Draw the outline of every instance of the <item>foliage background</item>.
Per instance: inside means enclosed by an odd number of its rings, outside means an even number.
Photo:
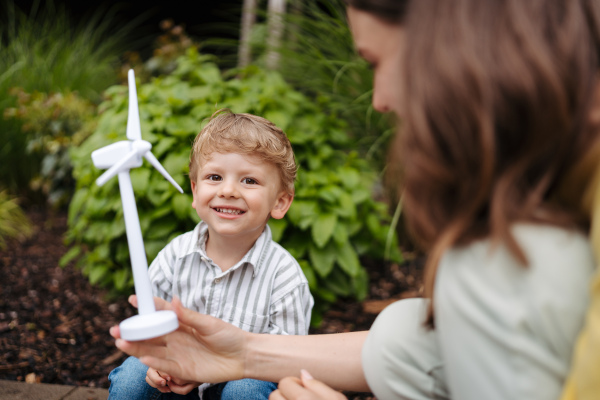
[[[0,169],[0,187],[9,188],[4,197],[0,196],[0,208],[19,207],[10,192],[34,202],[48,202],[54,207],[69,207],[68,253],[62,258],[62,266],[76,260],[91,282],[109,287],[116,293],[131,293],[132,281],[121,205],[116,178],[100,189],[93,182],[102,173],[93,167],[90,156],[91,151],[124,138],[127,115],[127,87],[116,85],[130,67],[136,70],[143,137],[153,145],[153,152],[182,187],[187,187],[187,166],[191,142],[207,118],[218,108],[229,107],[235,112],[250,112],[272,120],[289,135],[300,166],[295,200],[285,219],[270,222],[275,238],[299,260],[317,300],[314,323],[318,324],[322,310],[339,297],[363,298],[367,292],[368,279],[363,262],[401,261],[396,232],[399,212],[389,217],[396,204],[388,199],[380,179],[386,167],[384,153],[392,131],[390,119],[374,112],[370,104],[372,72],[355,53],[340,0],[311,0],[285,17],[286,35],[280,48],[281,62],[276,72],[268,70],[265,63],[266,16],[260,17],[253,33],[254,64],[243,70],[231,69],[231,59],[206,56],[203,48],[222,49],[222,53],[233,54],[227,47],[237,43],[209,41],[200,45],[188,37],[182,27],[166,20],[151,57],[146,60],[127,48],[138,20],[117,28],[111,24],[114,9],[100,9],[89,18],[74,24],[64,10],[48,1],[27,15],[5,2],[0,36],[0,105],[4,110],[0,125],[3,137],[0,150],[4,162]],[[131,172],[149,261],[170,239],[192,228],[198,222],[189,193],[179,194],[148,164]],[[10,229],[0,230],[0,238],[14,234]],[[0,227],[11,225],[2,213]]]
[[[299,166],[295,200],[285,219],[269,221],[275,238],[298,259],[319,305],[317,311],[340,296],[353,296],[360,300],[367,294],[368,277],[358,257],[382,258],[389,231],[387,206],[372,199],[371,188],[376,176],[374,170],[352,150],[354,142],[346,134],[347,125],[343,120],[323,113],[320,106],[287,84],[279,74],[254,67],[238,72],[239,78],[229,73],[223,74],[209,56],[199,54],[192,46],[177,62],[177,68],[170,74],[152,79],[138,86],[138,95],[143,138],[153,144],[153,153],[182,187],[190,187],[187,176],[191,141],[212,113],[223,107],[264,116],[285,130],[294,148]],[[90,153],[96,149],[124,138],[127,116],[127,86],[114,86],[106,91],[107,100],[101,106],[97,129],[85,142],[71,152],[77,188],[70,207],[68,241],[74,245],[62,262],[66,263],[80,255],[79,263],[92,282],[107,285],[120,290],[130,290],[132,284],[121,204],[116,178],[101,188],[93,182],[101,173],[91,164]],[[146,165],[131,172],[148,259],[152,260],[165,245],[176,236],[193,228],[199,219],[191,206],[191,193],[179,194],[155,171]],[[400,254],[397,250],[392,256],[398,261]]]

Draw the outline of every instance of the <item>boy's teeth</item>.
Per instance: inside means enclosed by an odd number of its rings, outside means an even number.
[[[242,213],[242,211],[241,210],[227,209],[217,208],[216,210],[219,212],[225,213],[238,215]]]

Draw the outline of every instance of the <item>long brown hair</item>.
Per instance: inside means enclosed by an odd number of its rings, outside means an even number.
[[[600,12],[597,0],[513,0],[493,1],[471,0],[417,0],[409,3],[399,20],[405,28],[406,44],[404,84],[406,100],[402,131],[397,137],[393,153],[403,166],[404,209],[407,225],[412,234],[429,253],[425,274],[425,293],[432,298],[437,267],[443,252],[451,246],[464,245],[483,237],[505,244],[523,265],[528,264],[525,255],[511,234],[510,227],[517,222],[535,222],[588,229],[590,215],[582,210],[580,201],[598,161],[590,163],[590,150],[598,157],[598,130],[589,126],[588,118],[600,65]],[[433,324],[433,301],[431,303],[429,323]],[[572,179],[582,184],[569,186]],[[586,158],[587,168],[579,165]],[[373,12],[362,6],[361,11]]]

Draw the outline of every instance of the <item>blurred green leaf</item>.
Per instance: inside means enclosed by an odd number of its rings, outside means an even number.
[[[324,247],[331,237],[335,228],[337,221],[337,216],[333,214],[325,214],[318,216],[312,225],[312,236],[314,241],[319,248]]]
[[[333,269],[336,256],[335,250],[332,246],[328,246],[324,248],[320,248],[316,246],[309,246],[308,252],[309,254],[310,260],[314,269],[322,278],[326,278]]]
[[[283,219],[275,219],[271,218],[268,223],[269,226],[271,230],[272,238],[273,241],[278,242],[280,241],[283,235],[284,231],[288,224],[287,220]]]
[[[349,242],[347,242],[342,246],[340,247],[337,256],[337,261],[340,266],[348,275],[352,277],[356,277],[360,270],[360,263],[356,253]]]

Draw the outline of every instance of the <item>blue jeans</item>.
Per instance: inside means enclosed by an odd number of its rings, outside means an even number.
[[[199,400],[198,390],[193,390],[186,395],[180,395],[173,393],[162,393],[146,383],[145,379],[148,368],[135,357],[128,357],[122,365],[114,369],[109,375],[110,383],[108,400]],[[203,394],[203,400],[267,400],[271,392],[278,387],[275,383],[249,379],[235,380],[214,385],[206,389]]]

